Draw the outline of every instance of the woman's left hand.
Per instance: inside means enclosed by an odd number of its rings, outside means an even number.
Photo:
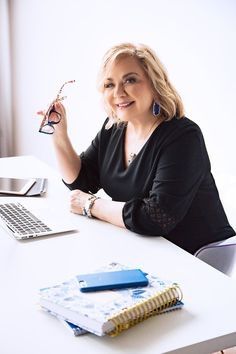
[[[83,213],[83,209],[88,198],[91,197],[91,194],[83,192],[83,191],[76,189],[71,192],[70,199],[70,211],[74,213],[82,215]]]

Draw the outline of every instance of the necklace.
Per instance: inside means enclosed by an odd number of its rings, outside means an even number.
[[[129,155],[128,161],[128,165],[134,160],[137,155],[137,154],[131,152]]]
[[[155,125],[156,125],[155,129],[159,124],[161,124],[156,121],[154,121],[154,122],[147,133],[145,140],[143,144],[144,145],[149,138],[152,133],[155,130],[153,129]],[[128,165],[130,165],[136,157],[137,155],[137,153],[131,152],[128,156]]]

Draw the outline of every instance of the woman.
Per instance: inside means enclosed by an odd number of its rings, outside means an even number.
[[[144,235],[163,236],[191,253],[207,243],[225,239],[236,234],[227,221],[211,171],[209,159],[201,131],[196,124],[184,116],[184,108],[180,97],[170,82],[163,66],[153,51],[144,45],[137,46],[126,43],[112,48],[106,53],[101,70],[99,83],[108,117],[103,126],[87,150],[78,156],[71,144],[67,132],[65,107],[58,101],[54,103],[54,112],[50,114],[50,122],[59,115],[63,119],[56,125],[53,137],[55,149],[65,184],[73,191],[71,195],[71,212],[94,217]],[[108,200],[94,196],[102,187],[112,200]]]

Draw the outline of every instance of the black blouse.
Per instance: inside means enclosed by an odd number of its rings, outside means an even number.
[[[71,189],[80,189],[86,192],[96,193],[101,188],[115,201],[121,201],[125,202],[122,213],[126,228],[140,234],[154,236],[161,235],[179,246],[192,253],[205,244],[216,241],[225,239],[236,234],[228,223],[211,171],[210,162],[200,128],[192,121],[187,118],[175,118],[170,121],[161,123],[155,130],[130,165],[126,168],[124,158],[124,140],[126,128],[126,124],[114,125],[106,131],[105,127],[107,120],[87,150],[81,154],[82,166],[80,174],[72,184],[66,184]]]

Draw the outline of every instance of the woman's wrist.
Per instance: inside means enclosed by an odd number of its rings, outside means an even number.
[[[91,218],[93,217],[92,212],[91,212],[95,202],[98,198],[99,199],[101,198],[94,195],[91,195],[87,200],[85,203],[84,207],[83,208],[83,215],[88,217]]]
[[[53,142],[56,147],[61,147],[71,145],[70,139],[67,131],[63,131],[65,132],[55,132],[53,135]]]

